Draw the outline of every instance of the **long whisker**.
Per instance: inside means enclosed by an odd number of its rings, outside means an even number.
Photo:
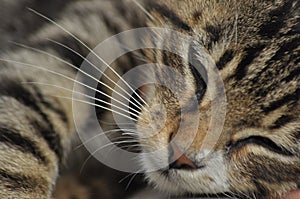
[[[39,66],[27,63],[25,63],[17,61],[5,59],[0,58],[0,61],[8,62],[9,63],[13,63],[26,66],[31,67],[38,69],[43,70],[50,73],[60,76],[71,81],[79,84],[85,87],[95,91],[96,92],[101,94],[127,107],[131,109],[132,108],[118,100],[115,99],[103,92],[89,86],[72,78],[57,72],[50,70],[46,68],[40,67]]]
[[[126,149],[130,149],[136,147],[143,147],[147,145],[137,144],[130,144],[130,146],[125,146],[119,147],[121,148],[125,148],[126,147]]]
[[[120,141],[118,142],[111,142],[107,144],[104,145],[93,152],[92,152],[84,162],[82,165],[81,170],[80,168],[80,172],[81,174],[85,166],[91,157],[92,157],[99,151],[105,148],[116,144],[129,143],[131,142],[125,141]],[[135,142],[134,140],[133,142]]]
[[[137,175],[140,171],[139,171],[133,175],[129,181],[125,189],[125,190],[129,190],[128,189],[133,180]]]
[[[137,130],[136,132],[130,133],[122,133],[122,135],[130,135],[134,136],[138,135],[137,132],[138,134]]]
[[[129,146],[127,145],[123,145],[125,146],[118,145],[117,147],[113,148],[111,148],[107,153],[107,157],[112,151],[116,151],[121,149],[124,150],[129,150],[130,148],[130,152],[134,152],[132,149],[132,148],[137,147],[143,147],[147,146],[140,143],[138,143],[138,141],[132,137],[130,136],[119,136],[121,137],[116,137],[116,138],[111,140],[111,142],[116,143],[118,143],[115,141],[122,140],[123,140],[123,143],[121,144],[130,144]],[[135,152],[138,152],[137,153],[141,151],[139,150]],[[135,144],[132,143],[137,143]]]
[[[123,88],[119,85],[114,82],[109,76],[99,69],[92,63],[87,59],[79,53],[66,45],[65,45],[61,43],[51,39],[46,39],[49,40],[51,42],[56,44],[62,47],[63,47],[77,55],[81,58],[85,60],[86,61],[104,76],[113,83],[119,88],[123,91],[130,97],[131,97],[130,93],[129,93]],[[116,92],[117,94],[127,100],[129,99],[127,98],[118,92],[117,92],[112,88],[106,84],[100,81],[95,78],[92,79],[96,80],[99,83],[103,85],[112,91]],[[133,103],[134,106],[138,108],[143,105],[135,99],[133,97],[133,100],[138,104]],[[82,70],[76,67],[81,73],[82,71]]]
[[[235,30],[234,29],[235,35],[235,45],[239,44],[238,43],[238,20],[239,16],[237,12],[235,16],[234,28]]]
[[[109,127],[113,127],[122,128],[120,129],[125,128],[131,128],[135,129],[135,127],[136,127],[134,123],[127,123],[119,122],[121,123],[117,122],[108,122],[100,119],[97,121],[101,124],[103,124]]]
[[[234,198],[228,194],[224,192],[222,194],[231,199],[232,198]]]
[[[111,140],[114,144],[115,143],[117,142],[114,142],[120,140],[125,141],[122,143],[133,143],[138,141],[131,136],[119,136]],[[121,144],[119,143],[117,143],[117,144]],[[129,140],[126,140],[127,139]]]
[[[157,19],[158,18],[153,17],[153,15],[150,15],[152,14],[148,12],[145,7],[144,7],[136,0],[130,0],[137,5],[152,21],[153,21],[157,20],[155,21],[160,21],[163,25],[163,22],[162,21]],[[158,35],[156,31],[153,31],[153,32],[163,40],[161,36],[159,34]]]
[[[45,51],[38,49],[22,44],[15,42],[11,42],[18,46],[38,52],[42,54],[44,54],[62,62],[63,63],[64,63],[75,69],[89,77],[99,83],[113,91],[113,88],[112,88],[104,83],[96,79],[96,78],[80,69],[81,68],[78,68],[74,65],[70,63],[65,60],[58,57]],[[124,106],[137,113],[138,115],[139,113],[139,112],[123,103],[114,99],[116,101],[120,103]],[[116,92],[118,95],[122,97],[128,101],[129,99],[124,96],[121,94],[117,92]],[[112,99],[114,98],[110,97],[108,98]],[[137,108],[139,108],[138,105]]]
[[[135,0],[132,0],[132,2],[133,2],[147,15],[150,19],[154,21],[155,19],[141,4]]]
[[[86,97],[90,99],[92,99],[99,102],[109,105],[125,112],[135,116],[136,117],[137,117],[139,116],[127,110],[115,105],[105,101],[106,100],[102,100],[85,94],[65,88],[61,86],[50,84],[45,83],[41,82],[23,82],[21,83],[30,84],[37,84],[42,85],[49,86],[57,88],[68,91],[72,93],[75,93]],[[136,112],[137,112],[138,115],[139,113],[140,112],[135,111]]]
[[[79,99],[77,99],[69,97],[61,96],[53,95],[51,96],[59,98],[68,99],[74,101],[83,103],[98,107],[109,111],[112,112],[116,113],[117,114],[127,118],[131,120],[133,120],[137,122],[137,120],[133,118],[131,118],[131,117],[119,112],[114,110],[110,108],[108,108],[104,106],[93,103]],[[131,114],[140,119],[141,119],[140,117],[131,113]]]
[[[143,146],[136,144],[130,144],[130,146],[119,146],[119,149],[126,150],[130,152],[139,154],[141,151],[141,149]],[[114,149],[115,151],[118,149]],[[135,161],[137,160],[132,159]],[[110,149],[113,150],[113,149],[114,148]]]
[[[72,33],[65,28],[60,25],[48,17],[30,8],[28,8],[30,11],[47,20],[62,30],[68,34],[76,40],[92,53],[94,55],[102,62],[125,84],[127,85],[130,90],[132,90],[133,93],[137,95],[142,102],[149,107],[149,106],[136,92],[119,74],[108,64],[98,55],[89,47],[82,41]],[[139,103],[137,99],[136,101],[138,103]]]
[[[35,68],[41,70],[57,75],[65,78],[66,79],[71,80],[69,81],[73,81],[77,83],[81,83],[79,82],[78,82],[70,77],[67,76],[57,72],[50,70],[46,68],[41,67],[33,64],[26,63],[13,60],[8,59],[0,58],[0,61],[11,63],[22,65]]]
[[[131,176],[135,174],[136,173],[131,173],[127,175],[120,180],[119,179],[118,183],[122,183],[124,180]]]
[[[114,130],[109,130],[96,135],[90,138],[84,142],[83,142],[74,149],[75,150],[76,150],[89,142],[93,140],[99,136],[105,135],[105,134],[113,132],[118,132],[122,131],[135,132],[131,130],[135,130],[133,129],[112,129]]]
[[[99,120],[99,122],[103,124],[112,126],[121,125],[125,125],[129,126],[133,124],[131,123],[117,123],[117,124],[113,122],[103,121],[105,120]]]
[[[114,150],[115,151],[116,151],[120,149],[125,150],[130,150],[128,151],[138,153],[142,150],[138,149],[138,147],[140,148],[145,146],[146,145],[137,144],[133,144],[131,142],[129,146],[125,145],[126,146],[119,146],[116,148],[112,148],[106,153],[109,154]]]

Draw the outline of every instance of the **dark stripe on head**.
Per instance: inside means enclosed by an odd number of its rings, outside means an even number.
[[[201,62],[197,59],[197,51],[196,51],[193,43],[191,43],[189,47],[188,58],[189,62],[189,66],[192,73],[194,77],[195,81],[196,89],[195,93],[199,102],[202,100],[207,88],[207,84],[206,83],[208,80],[207,72],[205,68]]]
[[[226,50],[222,56],[220,58],[216,64],[217,68],[220,70],[222,70],[234,57],[234,51],[232,50]]]
[[[246,173],[251,173],[255,179],[263,182],[272,183],[279,184],[277,183],[291,182],[295,182],[300,179],[299,178],[300,169],[299,165],[295,162],[291,161],[292,162],[282,161],[278,160],[278,159],[265,156],[261,156],[252,154],[248,154],[248,159],[251,160],[251,164],[245,164],[244,170],[245,168]]]
[[[151,9],[155,10],[157,12],[168,19],[169,19],[170,22],[178,28],[179,28],[186,31],[191,32],[192,30],[192,29],[188,24],[183,21],[182,20],[175,12],[171,10],[167,7],[164,5],[157,4],[155,3],[150,3]]]
[[[299,141],[300,137],[300,128],[295,134],[296,139],[298,139]]]
[[[268,64],[269,64],[275,61],[279,61],[283,59],[284,57],[288,56],[293,58],[297,58],[292,56],[292,52],[300,46],[300,37],[296,37],[294,38],[289,40],[285,43],[281,44],[278,44],[282,46],[280,48],[276,53],[268,62]]]
[[[257,190],[255,194],[255,197],[258,198],[266,198],[266,197],[268,194],[266,188],[260,183],[258,181],[255,176],[254,178],[253,176],[252,181],[254,184]]]
[[[277,100],[272,102],[267,106],[266,107],[262,107],[262,110],[266,113],[268,113],[277,109],[278,108],[282,107],[284,105],[289,103],[293,103],[298,102],[298,101],[300,97],[300,88],[299,88],[293,93],[291,93],[286,95],[280,99]]]
[[[296,69],[291,71],[283,72],[279,69],[275,69],[274,71],[274,68],[278,66],[281,67],[283,63],[279,63],[275,65],[277,66],[267,67],[263,68],[260,72],[256,74],[255,78],[252,79],[252,85],[256,85],[257,88],[254,91],[253,87],[249,88],[253,90],[254,95],[257,97],[265,97],[267,94],[272,92],[279,88],[283,85],[298,78],[299,78],[299,74],[300,68],[296,68]],[[286,70],[289,70],[288,66],[289,67],[291,68],[290,71],[294,66],[294,62],[286,64]],[[270,82],[273,81],[273,83],[266,87],[264,86],[257,86],[259,85],[263,85],[268,82]],[[269,75],[268,76],[264,75],[264,79],[260,76],[264,73]],[[284,77],[285,72],[287,76]],[[276,80],[276,81],[273,80],[277,79]]]
[[[193,15],[193,19],[197,21],[201,19],[203,15],[203,12],[199,10],[197,10],[193,13],[192,17]]]
[[[24,86],[17,82],[3,77],[1,77],[0,88],[0,96],[7,96],[12,97],[24,105],[30,108],[34,111],[39,114],[45,123],[45,127],[43,128],[44,130],[40,132],[42,136],[45,140],[49,146],[51,150],[53,150],[56,154],[59,160],[62,160],[63,150],[60,140],[60,135],[56,132],[54,127],[52,123],[46,114],[44,113],[39,105],[40,102],[35,97],[32,92],[31,92],[27,89],[24,88]]]
[[[46,157],[44,156],[35,142],[30,140],[30,139],[23,136],[18,132],[18,130],[11,128],[0,126],[0,142],[8,145],[24,153],[31,153],[36,159],[45,163],[47,162]]]
[[[181,73],[183,73],[184,69],[185,65],[184,67],[183,59],[182,57],[174,53],[168,51],[162,50],[161,49],[162,56],[162,60],[163,64],[172,68],[178,69],[177,70]]]
[[[220,27],[222,26],[210,25],[206,25],[205,29],[208,34],[209,34],[209,38],[208,49],[211,49],[213,44],[219,41],[222,35],[222,29]]]
[[[299,19],[295,18],[295,20],[294,24],[286,34],[287,35],[292,35],[299,34],[300,32],[300,24]],[[300,3],[299,2],[298,8],[298,12],[300,12],[299,10],[300,6],[299,7]]]
[[[245,56],[244,54],[243,58],[237,67],[235,73],[232,77],[233,77],[238,80],[240,80],[246,76],[248,67],[253,61],[255,58],[259,56],[261,52],[265,47],[265,45],[263,44],[258,44],[254,46],[246,48],[244,52],[245,52]]]
[[[289,14],[292,10],[292,6],[294,2],[293,0],[289,0],[285,2],[283,6],[277,8],[269,13],[269,20],[268,20],[263,24],[261,26],[259,32],[259,34],[265,37],[271,38],[274,36],[284,27],[285,23],[286,20],[291,17]]]
[[[282,127],[287,124],[293,120],[293,117],[285,115],[282,116],[275,121],[271,127],[270,125],[270,129],[277,129]]]
[[[232,143],[228,143],[227,146],[231,149],[235,151],[240,149],[247,145],[252,144],[253,144],[264,147],[270,151],[275,152],[275,153],[287,156],[293,156],[293,153],[292,153],[286,149],[281,146],[278,145],[270,139],[265,137],[259,136],[251,136],[244,139],[236,141],[238,142]]]
[[[161,50],[162,57],[162,61],[164,65],[168,66],[172,63],[169,64],[169,56],[170,52]]]
[[[300,76],[300,67],[295,68],[297,69],[291,71],[288,76],[282,79],[281,81],[283,82],[287,82],[291,81]]]
[[[252,80],[252,85],[256,85],[249,88],[249,91],[253,92],[253,93],[255,97],[259,97],[263,99],[268,93],[276,92],[276,90],[286,83],[281,79],[280,78],[282,74],[282,71],[278,70],[273,70],[274,73],[272,75],[270,69],[272,69],[271,67],[267,68],[266,66],[262,71],[255,75],[257,76]],[[260,75],[264,72],[269,75],[268,77],[264,76],[263,79]],[[274,83],[270,84],[267,86],[263,85],[266,83],[271,82],[272,80],[273,82]],[[273,80],[277,79],[274,82]],[[256,87],[255,88],[255,89],[252,88]]]

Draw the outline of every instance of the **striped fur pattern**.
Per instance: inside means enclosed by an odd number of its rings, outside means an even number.
[[[71,0],[52,13],[48,13],[57,22],[91,47],[117,32],[140,26],[155,26],[175,29],[194,38],[197,43],[189,46],[187,51],[197,54],[197,45],[205,48],[211,56],[219,70],[225,86],[227,99],[227,113],[223,132],[213,152],[204,158],[205,151],[199,151],[210,117],[210,102],[203,79],[195,72],[185,59],[164,51],[144,51],[147,61],[168,65],[186,76],[188,88],[182,90],[188,96],[195,94],[199,96],[200,124],[195,140],[185,154],[200,167],[196,171],[182,170],[171,170],[146,173],[147,180],[159,189],[175,195],[194,194],[194,196],[205,194],[230,194],[239,197],[277,198],[294,189],[300,188],[300,108],[299,101],[300,74],[300,4],[298,0],[268,0],[264,1],[228,0],[224,1],[212,0],[185,0],[143,1],[142,5],[149,13],[148,17],[132,1],[78,0]],[[76,71],[67,64],[46,54],[23,47],[6,48],[7,43],[1,40],[1,59],[14,61],[1,61],[0,78],[0,198],[50,198],[59,172],[59,167],[66,159],[74,133],[74,125],[72,115],[72,102],[68,100],[73,94],[66,89],[72,89]],[[46,39],[49,38],[65,44],[86,57],[88,50],[81,45],[71,36],[50,22],[33,28],[36,24],[31,24],[32,33],[27,29],[23,39],[7,36],[65,60],[76,66],[81,65],[82,59],[66,49]],[[166,107],[168,114],[164,128],[154,136],[141,142],[149,147],[142,148],[146,151],[166,146],[181,119],[193,123],[193,111],[178,115],[178,105],[166,90],[158,87],[153,101]],[[145,112],[141,112],[137,127],[141,129],[149,122],[158,123]],[[129,56],[121,61],[124,67],[116,69],[121,73],[137,63]],[[141,160],[143,168],[147,171],[153,161],[146,158]],[[155,161],[168,161],[168,155],[163,153]],[[163,45],[181,45],[174,41],[165,39]],[[28,22],[32,18],[40,18],[27,15],[18,22]],[[4,24],[1,33],[8,35],[9,29]],[[189,136],[190,128],[184,125],[185,136]],[[50,84],[65,88],[46,86]],[[39,3],[32,1],[32,7]],[[86,119],[83,113],[83,126]],[[8,11],[3,17],[10,16]],[[33,84],[38,81],[43,84]]]
[[[11,60],[15,62],[1,61],[0,74],[0,133],[0,198],[50,198],[59,172],[59,166],[63,164],[67,156],[75,130],[72,113],[72,101],[64,98],[72,98],[73,81],[77,73],[75,69],[55,58],[43,53],[11,44],[10,48],[2,49],[1,59]],[[125,19],[112,18],[112,12],[121,12],[112,2],[104,1],[73,1],[64,6],[62,13],[56,13],[50,12],[49,15],[56,17],[56,21],[61,24],[80,39],[92,47],[114,33],[114,27],[126,30],[129,26]],[[19,28],[15,24],[30,23],[30,28],[22,38],[12,34],[7,36],[11,40],[27,44],[34,48],[44,51],[79,67],[83,59],[68,50],[47,40],[47,38],[63,43],[84,56],[88,53],[77,41],[65,32],[21,6],[20,10],[27,14],[14,24],[11,24],[12,28]],[[31,1],[31,3],[24,3],[27,7],[36,8],[53,6],[45,3]],[[8,34],[9,30],[4,23],[1,32]],[[18,9],[14,6],[7,3],[7,9]],[[4,17],[9,17],[9,10],[2,13]],[[8,46],[7,41],[3,41],[3,48]],[[82,121],[85,121],[84,108]],[[39,25],[43,24],[42,29]],[[46,85],[55,85],[55,87]]]

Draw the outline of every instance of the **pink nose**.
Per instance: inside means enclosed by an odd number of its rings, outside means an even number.
[[[193,161],[191,160],[184,154],[182,152],[176,144],[171,142],[170,144],[169,153],[169,161],[172,162],[169,166],[169,169],[183,169],[192,170],[197,169],[197,167]]]

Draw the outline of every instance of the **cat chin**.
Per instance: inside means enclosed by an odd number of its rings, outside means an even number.
[[[227,168],[223,156],[222,152],[214,152],[210,159],[205,162],[206,167],[193,171],[180,170],[174,171],[170,170],[168,174],[166,174],[162,171],[149,172],[145,174],[150,184],[153,184],[155,188],[168,193],[176,195],[180,195],[188,193],[195,194],[213,194],[225,192],[228,192],[230,187],[228,181],[227,172]],[[149,170],[149,166],[152,163],[147,164],[149,160],[143,160],[142,163],[145,170]]]
[[[181,187],[174,183],[173,183],[170,181],[164,176],[159,172],[158,171],[156,172],[146,173],[146,178],[150,184],[154,186],[154,188],[165,193],[171,194],[174,195],[181,195],[186,193],[186,190],[182,189]]]

